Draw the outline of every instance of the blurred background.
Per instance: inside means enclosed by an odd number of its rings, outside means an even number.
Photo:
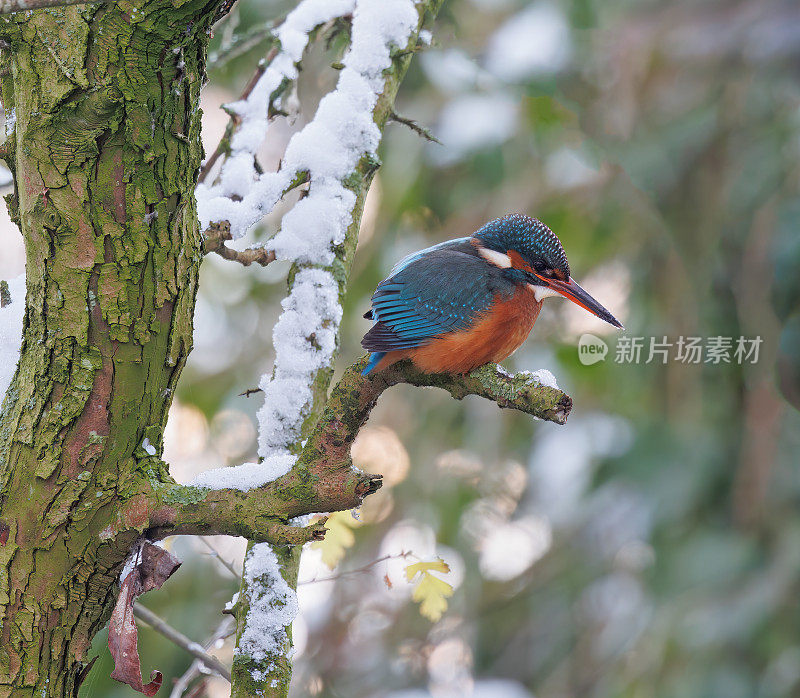
[[[539,422],[473,397],[457,403],[444,393],[401,386],[385,394],[354,447],[354,460],[363,470],[385,473],[384,489],[367,500],[353,529],[354,542],[333,572],[324,565],[319,549],[303,552],[293,695],[356,698],[764,697],[800,696],[800,229],[800,70],[800,6],[791,2],[580,0],[565,1],[449,0],[436,23],[431,46],[417,56],[398,96],[397,112],[427,128],[441,143],[428,142],[401,124],[389,123],[381,150],[382,165],[369,195],[342,327],[340,369],[358,356],[371,292],[396,260],[409,251],[471,232],[496,216],[515,211],[541,218],[561,237],[576,279],[626,324],[624,336],[563,300],[548,300],[529,342],[505,365],[514,370],[547,368],[576,403],[567,426]],[[272,366],[271,332],[285,291],[286,266],[246,269],[211,255],[204,261],[196,321],[196,344],[171,413],[166,457],[182,482],[209,467],[254,460],[258,395],[239,396]],[[141,601],[191,638],[204,643],[224,619],[220,611],[237,587],[244,546],[238,539],[171,540],[185,566],[161,589]],[[218,105],[236,99],[265,50],[263,25],[290,9],[293,3],[244,0],[216,30],[204,105],[206,149],[211,152],[228,119]],[[335,84],[338,44],[312,50],[297,93],[303,116],[275,122],[261,162],[274,167],[290,134],[309,118],[319,97]],[[672,342],[685,337],[761,337],[759,360],[690,363],[648,355],[649,339]],[[441,556],[451,568],[440,576],[456,589],[437,624],[422,616],[402,572],[408,564]],[[144,674],[156,666],[165,673],[165,696],[192,657],[144,627],[139,639]],[[109,680],[111,662],[102,633],[94,645],[100,657],[80,695],[121,698],[134,692]],[[23,271],[22,243],[5,216],[0,223],[0,278],[13,278]],[[585,332],[609,344],[606,360],[583,366],[576,345]],[[617,361],[621,336],[645,338],[640,361]],[[227,696],[225,681],[211,679],[190,695]],[[273,235],[281,217],[271,215],[243,244]],[[220,640],[212,651],[230,662],[231,642]]]

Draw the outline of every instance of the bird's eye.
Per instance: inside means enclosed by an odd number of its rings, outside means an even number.
[[[546,267],[546,265],[540,260],[535,260],[532,265],[533,269],[538,273],[541,273],[545,271]]]

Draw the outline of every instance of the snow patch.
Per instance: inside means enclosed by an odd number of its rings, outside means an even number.
[[[25,305],[25,276],[22,275],[8,282],[8,287],[12,303],[0,309],[0,404],[10,384],[17,367],[22,340],[22,330]]]
[[[253,546],[245,562],[244,575],[250,602],[245,629],[240,639],[236,653],[246,655],[258,662],[266,660],[272,655],[281,654],[285,651],[287,640],[287,628],[291,624],[298,612],[297,595],[281,575],[277,557],[268,543],[261,543]],[[262,676],[253,678],[264,680],[263,672],[257,672]]]
[[[232,489],[244,491],[262,486],[289,472],[296,459],[293,455],[285,454],[268,457],[262,463],[246,463],[238,466],[218,468],[202,472],[195,477],[190,484],[194,486],[215,490],[222,489]]]
[[[265,402],[258,414],[259,426],[259,453],[263,458],[283,453],[299,436],[303,420],[313,399],[311,384],[316,373],[332,362],[336,346],[336,339],[342,312],[338,299],[338,285],[330,273],[320,269],[303,269],[296,275],[291,292],[282,302],[283,312],[273,330],[273,339],[276,355],[273,374],[263,376],[260,387],[264,390]]]
[[[532,378],[541,385],[556,389],[560,389],[557,383],[557,381],[553,373],[547,369],[542,368],[530,373]]]

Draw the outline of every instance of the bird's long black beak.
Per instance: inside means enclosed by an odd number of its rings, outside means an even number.
[[[552,278],[539,277],[543,281],[551,288],[578,305],[615,327],[620,329],[624,329],[623,325],[605,308],[570,277],[568,281],[563,281]]]

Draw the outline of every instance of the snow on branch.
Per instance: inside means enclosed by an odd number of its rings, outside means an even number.
[[[230,134],[229,152],[214,183],[201,182],[197,188],[198,211],[203,229],[227,224],[232,239],[238,239],[276,205],[301,174],[309,181],[306,193],[282,219],[280,231],[264,247],[276,257],[294,262],[289,294],[272,335],[276,356],[272,372],[261,379],[265,402],[259,413],[259,454],[263,459],[258,477],[268,480],[294,473],[305,419],[318,409],[332,369],[342,312],[340,302],[347,278],[346,241],[353,249],[358,227],[358,214],[377,163],[377,150],[386,116],[377,106],[387,90],[391,100],[409,61],[393,59],[393,50],[405,50],[416,38],[424,8],[419,10],[412,0],[303,0],[276,30],[277,45],[271,52],[271,59],[245,99],[227,107],[237,123]],[[279,100],[294,79],[312,30],[332,19],[352,14],[351,45],[343,60],[336,88],[321,100],[313,120],[291,138],[278,171],[256,174],[255,152],[266,135],[273,101]],[[246,560],[242,591],[245,600],[238,617],[245,622],[233,674],[246,667],[249,680],[278,692],[288,683],[285,630],[294,614],[279,610],[291,609],[295,591],[287,584],[285,599],[273,598],[283,571],[269,544],[254,545]],[[377,488],[375,478],[354,486],[362,497]],[[223,477],[253,476],[252,467],[241,466]],[[249,504],[264,501],[231,488],[231,496],[247,499]],[[241,508],[229,507],[241,522]],[[294,528],[296,538],[308,530]],[[205,474],[204,478],[218,479],[218,474]],[[203,510],[195,502],[192,511]]]
[[[94,4],[99,0],[0,0],[0,15],[39,9],[45,9],[80,4]]]
[[[8,282],[0,281],[0,404],[13,378],[17,365],[22,339],[22,328],[25,305],[25,276],[23,275]]]
[[[307,442],[294,469],[285,477],[270,485],[279,490],[283,488],[290,491],[293,483],[302,482],[310,476],[315,485],[313,506],[320,509],[293,510],[289,515],[321,511],[330,511],[356,507],[366,495],[381,485],[371,476],[354,469],[350,457],[350,448],[359,431],[368,418],[383,391],[394,385],[404,383],[420,387],[435,387],[447,390],[456,400],[472,394],[494,401],[501,407],[515,409],[541,419],[561,424],[565,423],[572,406],[572,399],[559,389],[548,372],[510,374],[497,364],[487,364],[465,375],[423,373],[406,359],[370,377],[361,376],[369,357],[364,356],[348,368],[332,391],[323,414]]]
[[[270,110],[275,102],[279,105],[288,85],[298,77],[298,66],[309,40],[309,34],[317,27],[331,20],[354,12],[355,0],[303,0],[273,33],[278,47],[261,71],[260,78],[248,89],[246,98],[225,106],[236,124],[230,139],[229,151],[216,182],[211,185],[204,183],[197,184],[196,195],[202,230],[207,229],[212,222],[228,221],[233,239],[238,239],[253,225],[272,210],[290,184],[294,175],[302,169],[293,167],[293,163],[285,159],[278,172],[266,172],[259,176],[255,164],[255,153],[268,135]]]
[[[457,400],[472,395],[491,400],[504,408],[516,409],[540,419],[564,424],[572,407],[571,398],[558,388],[548,371],[509,374],[497,364],[489,364],[464,375],[423,373],[407,360],[369,377],[360,375],[369,358],[364,356],[348,368],[331,392],[324,411],[291,470],[275,481],[265,481],[259,463],[246,466],[249,478],[225,477],[226,472],[237,473],[235,468],[212,471],[213,476],[200,476],[192,486],[174,485],[158,493],[149,508],[157,514],[156,529],[151,530],[152,538],[182,533],[245,535],[252,540],[288,544],[312,540],[324,532],[323,521],[301,529],[287,524],[290,518],[305,514],[349,509],[359,506],[363,498],[380,487],[380,477],[356,470],[352,465],[349,449],[383,392],[392,386],[403,383],[421,387],[434,387],[446,390]],[[267,459],[267,470],[294,462],[295,456],[273,456]],[[284,464],[269,461],[284,458]],[[185,502],[180,507],[173,502]]]
[[[276,357],[272,373],[261,378],[265,401],[259,413],[259,454],[271,464],[282,463],[286,470],[264,468],[266,477],[275,478],[287,472],[293,462],[269,458],[290,454],[314,398],[312,387],[317,373],[332,366],[341,315],[339,297],[344,288],[329,269],[352,224],[360,187],[349,183],[364,158],[375,158],[381,134],[372,114],[387,81],[384,72],[392,66],[392,49],[407,47],[420,18],[412,0],[323,0],[304,0],[275,31],[281,47],[247,98],[227,107],[240,121],[231,141],[231,152],[223,164],[217,183],[197,185],[198,208],[203,228],[222,224],[235,240],[272,208],[301,172],[309,181],[308,193],[283,217],[281,229],[265,248],[277,258],[290,260],[299,265],[273,334]],[[271,97],[297,75],[297,67],[308,42],[308,34],[321,23],[352,12],[352,45],[344,58],[336,89],[321,99],[315,118],[291,139],[279,170],[255,177],[254,154],[267,130]]]
[[[292,443],[298,439],[303,421],[313,400],[312,386],[316,373],[332,365],[342,311],[339,301],[339,287],[333,275],[327,270],[312,267],[300,269],[296,275],[289,296],[282,302],[283,312],[273,329],[273,342],[276,355],[273,374],[263,376],[260,385],[264,393],[264,404],[259,413],[259,453],[263,458],[287,453]]]
[[[251,594],[247,624],[239,639],[235,653],[256,664],[250,670],[255,681],[264,681],[273,670],[270,664],[280,657],[286,662],[290,644],[287,631],[299,611],[296,592],[283,577],[276,552],[266,542],[254,546],[245,559],[244,588],[259,591]],[[266,671],[258,665],[266,665]]]

